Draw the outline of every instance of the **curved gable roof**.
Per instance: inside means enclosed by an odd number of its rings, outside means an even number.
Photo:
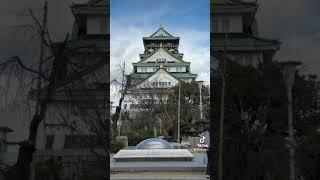
[[[147,60],[157,55],[158,54],[163,52],[165,54],[162,54],[161,58],[165,57],[169,57],[168,56],[173,58],[173,60],[174,58],[176,62],[186,62],[184,61],[176,56],[175,56],[171,53],[165,49],[161,47],[159,48],[148,56],[136,63],[141,63],[148,62]]]
[[[161,26],[158,30],[148,37],[175,37],[173,36],[169,33],[162,27]]]
[[[151,74],[142,81],[136,84],[131,87],[132,88],[139,87],[137,86],[141,85],[146,82],[149,81],[151,82],[152,80],[150,81],[151,78],[160,75],[158,74],[162,74],[166,76],[171,78],[173,80],[179,81],[179,79],[175,76],[170,73],[164,69],[163,68],[159,68],[158,70]],[[155,78],[153,79],[157,79],[159,78]]]

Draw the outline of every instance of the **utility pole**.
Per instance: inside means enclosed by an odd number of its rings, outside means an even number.
[[[295,74],[298,66],[302,64],[299,62],[291,61],[287,61],[289,62],[282,62],[283,70],[282,72],[283,74],[286,86],[288,103],[288,124],[289,140],[288,144],[289,152],[289,179],[291,180],[295,180],[295,148],[296,144],[294,136],[293,112],[292,103],[292,88],[294,84],[295,78]]]
[[[222,82],[221,93],[220,112],[220,121],[219,140],[219,149],[218,168],[218,180],[222,180],[223,178],[223,153],[224,135],[224,113],[225,95],[225,88],[226,84],[225,79],[225,73],[226,59],[227,51],[226,42],[228,38],[228,34],[226,32],[225,34],[224,46],[223,55],[223,59],[221,65],[221,78]]]
[[[203,109],[202,94],[202,90],[203,82],[205,81],[197,81],[199,89],[199,97],[200,95],[199,100],[199,104],[200,116],[200,120],[204,119],[203,118]]]
[[[180,143],[180,103],[181,89],[181,82],[180,81],[182,80],[179,79],[179,83],[178,98],[178,138],[177,142]]]

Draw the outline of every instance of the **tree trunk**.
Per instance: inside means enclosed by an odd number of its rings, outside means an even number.
[[[116,111],[114,115],[113,114],[112,122],[113,124],[112,125],[114,132],[112,135],[112,139],[115,140],[117,135],[117,124],[120,116],[121,110],[122,102],[124,98],[124,96],[123,94],[121,98],[120,98],[118,106],[116,107]]]
[[[29,131],[29,135],[27,141],[20,143],[18,158],[16,163],[12,169],[9,173],[13,175],[13,179],[19,179],[28,180],[30,177],[30,166],[32,161],[32,157],[35,150],[37,132],[40,124],[45,117],[46,112],[47,108],[47,103],[51,100],[56,87],[56,77],[59,70],[59,62],[66,60],[64,56],[64,52],[68,38],[68,34],[63,43],[55,53],[55,58],[53,62],[52,69],[50,76],[48,85],[46,87],[46,95],[44,99],[40,101],[39,105],[40,111],[34,114],[30,124]]]

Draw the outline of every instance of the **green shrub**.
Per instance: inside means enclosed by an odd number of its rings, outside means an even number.
[[[121,142],[111,141],[111,153],[116,153],[120,150],[124,148],[124,144]]]
[[[154,131],[152,130],[136,130],[132,131],[124,132],[123,131],[122,136],[127,136],[128,138],[128,145],[130,146],[134,146],[141,142],[142,141],[146,139],[153,138],[154,136]]]

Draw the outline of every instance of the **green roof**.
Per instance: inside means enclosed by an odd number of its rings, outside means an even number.
[[[242,33],[228,33],[228,35],[227,39],[225,39],[226,35],[225,33],[211,33],[212,39],[211,47],[215,50],[223,50],[225,45],[226,47],[227,45],[228,50],[250,50],[248,51],[255,50],[278,50],[280,47],[281,42],[278,40],[262,38]]]
[[[131,81],[136,81],[140,79],[141,80],[137,82],[132,85],[133,86],[135,86],[143,82],[150,77],[155,74],[160,70],[161,70],[161,69],[158,69],[157,71],[150,73],[137,73],[131,74]],[[197,74],[189,73],[178,73],[180,72],[175,73],[166,71],[168,70],[162,69],[163,70],[165,71],[169,74],[175,78],[179,80],[186,78],[196,78],[197,76]]]
[[[189,73],[181,73],[177,72],[175,73],[171,72],[167,72],[169,73],[177,78],[196,78],[197,76],[197,74]],[[153,73],[137,73],[131,74],[131,78],[134,79],[145,79],[149,77],[149,76],[154,74],[156,72],[151,72]]]
[[[179,61],[185,62],[185,61],[178,57],[174,55],[164,48],[161,47],[159,48],[153,52],[149,54],[148,54],[141,60],[136,63],[138,63],[142,62],[149,58],[150,57],[154,54],[161,49],[162,49],[170,55],[176,59],[181,60]]]
[[[145,67],[150,67],[157,66],[159,67],[160,65],[174,67],[184,65],[188,65],[192,64],[189,62],[173,63],[156,63],[158,62],[154,63],[142,63],[136,62],[138,63],[132,63],[133,65],[137,65]]]
[[[174,37],[169,33],[168,33],[161,25],[160,28],[155,32],[151,35],[148,37]],[[159,32],[161,32],[161,31],[165,34],[168,36],[154,36]]]
[[[181,39],[179,37],[175,37],[168,32],[161,26],[160,28],[148,37],[143,37],[143,40],[177,40]],[[161,33],[161,36],[157,36],[156,37],[157,33]]]
[[[256,13],[256,12],[258,8],[258,4],[255,2],[246,2],[239,0],[224,0],[224,2],[221,2],[217,3],[213,2],[211,5],[211,12],[215,14],[223,13],[227,13],[231,12],[236,13],[245,13],[243,12],[250,13]]]

